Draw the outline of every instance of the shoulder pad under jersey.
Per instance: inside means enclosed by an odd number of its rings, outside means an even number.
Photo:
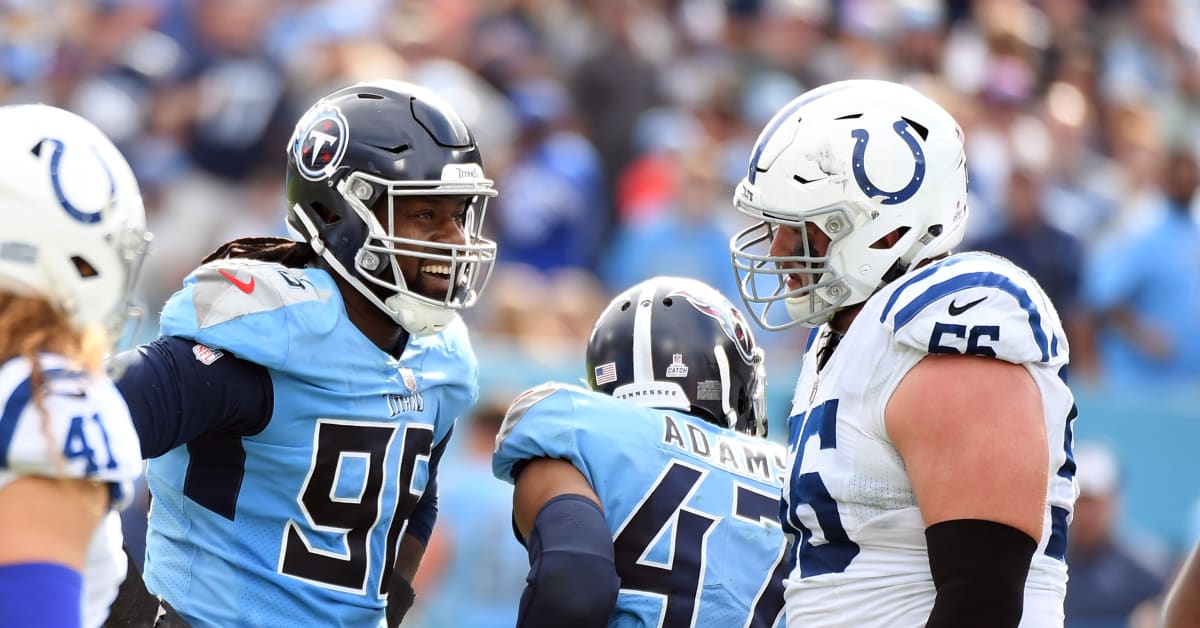
[[[328,273],[317,269],[295,269],[274,263],[242,259],[221,259],[201,266],[185,278],[183,287],[166,302],[161,319],[161,334],[193,339],[212,348],[227,350],[245,359],[273,368],[283,365],[291,346],[311,337],[324,337],[344,314],[336,285]]]
[[[630,406],[609,396],[576,386],[559,383],[546,383],[533,388],[520,395],[510,406],[497,436],[493,459],[493,474],[499,479],[513,483],[512,468],[521,461],[544,457],[571,460],[591,484],[592,476],[580,452],[580,439],[592,430],[601,429],[615,441],[630,437],[631,425],[619,425],[623,417],[631,416]]]
[[[878,295],[886,299],[877,319],[892,332],[895,343],[933,354],[969,354],[993,357],[1014,363],[1038,363],[1057,364],[1067,362],[1068,347],[1058,314],[1046,294],[1029,274],[1002,257],[981,253],[967,253],[952,256],[899,278],[894,286]]]
[[[140,447],[128,410],[115,387],[106,377],[84,373],[74,369],[65,358],[47,355],[41,361],[44,383],[40,390],[41,404],[36,403],[28,360],[16,358],[0,366],[0,400],[3,410],[0,416],[0,470],[22,475],[88,479],[110,484],[113,507],[122,508],[132,495],[132,482],[142,471]]]

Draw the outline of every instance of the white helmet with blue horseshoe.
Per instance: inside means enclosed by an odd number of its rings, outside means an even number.
[[[807,92],[783,107],[760,134],[750,159],[747,175],[735,191],[734,204],[739,211],[761,221],[736,235],[730,245],[740,290],[751,314],[767,329],[783,329],[794,325],[819,326],[841,310],[864,301],[885,284],[922,261],[947,253],[961,241],[967,216],[967,178],[962,131],[952,116],[939,105],[910,87],[880,80],[852,80],[828,84]],[[804,249],[787,256],[770,255],[769,249],[778,225],[804,229],[807,222],[819,229],[832,241],[823,255],[816,254],[805,236]],[[772,307],[783,301],[791,321],[771,316]],[[807,281],[787,283],[787,275],[806,275]],[[884,239],[895,232],[899,238],[889,247]]]
[[[136,311],[131,296],[149,241],[141,195],[131,168],[112,142],[94,125],[75,114],[44,104],[0,106],[0,134],[5,140],[3,167],[0,171],[0,221],[5,225],[0,236],[0,289],[44,297],[59,305],[76,327],[101,326],[108,331],[111,342],[119,339],[127,317]]]

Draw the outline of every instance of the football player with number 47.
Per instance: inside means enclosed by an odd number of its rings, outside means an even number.
[[[516,623],[521,628],[572,626],[752,627],[768,628],[782,623],[782,580],[786,570],[785,538],[777,521],[784,460],[783,447],[766,441],[764,357],[741,313],[715,289],[693,279],[658,277],[638,284],[615,297],[596,322],[587,346],[588,389],[550,383],[530,390],[513,403],[498,435],[492,468],[497,478],[514,483],[514,523],[530,557],[530,570]]]
[[[779,111],[759,136],[733,202],[738,210],[760,222],[735,236],[730,245],[743,299],[765,329],[812,326],[789,421],[790,470],[784,488],[783,526],[794,541],[794,567],[785,584],[788,625],[811,627],[1061,627],[1067,572],[1063,554],[1075,496],[1071,425],[1076,413],[1066,378],[1068,348],[1058,314],[1031,276],[1003,258],[977,253],[952,254],[967,221],[967,178],[962,131],[948,112],[910,87],[883,81],[855,80],[829,84],[805,93]],[[774,313],[782,303],[788,316]]]

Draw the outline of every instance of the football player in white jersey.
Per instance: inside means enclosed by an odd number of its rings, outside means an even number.
[[[1074,402],[1065,380],[1069,349],[1055,307],[1029,275],[1003,258],[978,253],[950,254],[961,239],[968,213],[963,134],[949,112],[915,90],[891,82],[861,80],[832,83],[807,92],[781,109],[761,133],[734,199],[735,208],[759,222],[732,238],[731,247],[742,296],[759,323],[770,330],[799,325],[812,327],[789,420],[790,469],[783,491],[782,524],[794,542],[793,568],[784,586],[788,624],[809,627],[1062,626],[1067,570],[1063,554],[1076,491],[1071,450]]]
[[[130,168],[113,144],[93,125],[70,112],[44,105],[0,106],[0,223],[0,384],[0,626],[97,626],[103,623],[127,568],[116,511],[131,497],[131,483],[141,472],[140,447],[125,404],[100,364],[130,312],[130,294],[149,239],[140,193]]]

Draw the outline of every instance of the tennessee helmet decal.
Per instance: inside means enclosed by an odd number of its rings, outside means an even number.
[[[680,289],[671,292],[668,296],[681,296],[690,302],[696,310],[717,321],[725,333],[734,343],[743,359],[750,361],[754,359],[753,342],[748,332],[745,319],[737,309],[728,305],[722,308],[695,294],[686,290]]]
[[[319,109],[300,121],[292,148],[299,172],[307,179],[315,181],[327,178],[334,173],[345,153],[348,142],[348,125],[341,111],[334,107]]]

